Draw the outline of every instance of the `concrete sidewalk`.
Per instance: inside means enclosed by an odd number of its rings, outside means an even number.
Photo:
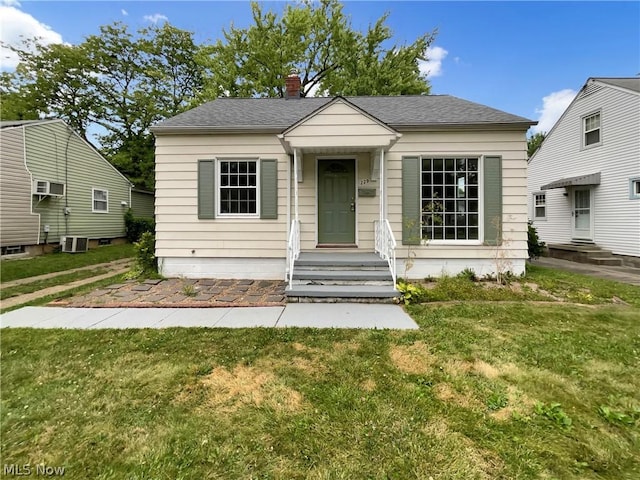
[[[640,269],[626,266],[606,266],[581,263],[550,257],[541,257],[531,262],[532,265],[538,265],[591,276],[604,279],[640,286]]]
[[[70,308],[48,307],[26,307],[0,315],[0,328],[44,328],[89,329],[162,328],[177,327],[234,328],[267,327],[296,327],[412,330],[420,328],[401,307],[396,305],[347,303],[333,304],[308,303],[271,307],[178,308]]]

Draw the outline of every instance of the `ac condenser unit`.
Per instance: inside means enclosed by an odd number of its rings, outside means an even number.
[[[63,252],[71,253],[86,252],[88,249],[88,237],[66,236],[68,237],[62,237],[61,243]]]

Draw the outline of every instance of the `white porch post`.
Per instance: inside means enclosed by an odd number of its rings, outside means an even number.
[[[298,179],[299,166],[298,149],[294,147],[294,219],[299,221],[299,198],[298,189],[299,177]]]
[[[380,156],[379,179],[379,192],[380,212],[379,219],[381,223],[386,217],[385,206],[385,168],[384,153],[384,149],[380,149]]]

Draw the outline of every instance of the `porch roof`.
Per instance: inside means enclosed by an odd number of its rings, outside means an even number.
[[[597,172],[591,174],[583,175],[561,179],[542,186],[540,190],[547,190],[557,188],[568,187],[573,186],[577,186],[600,185],[601,173]]]

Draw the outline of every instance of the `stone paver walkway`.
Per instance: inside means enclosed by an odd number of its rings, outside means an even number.
[[[286,283],[282,281],[260,280],[207,279],[154,279],[141,282],[131,281],[115,284],[78,296],[52,303],[52,305],[70,307],[103,307],[107,308],[134,307],[220,307],[279,306],[286,303],[284,292]]]

